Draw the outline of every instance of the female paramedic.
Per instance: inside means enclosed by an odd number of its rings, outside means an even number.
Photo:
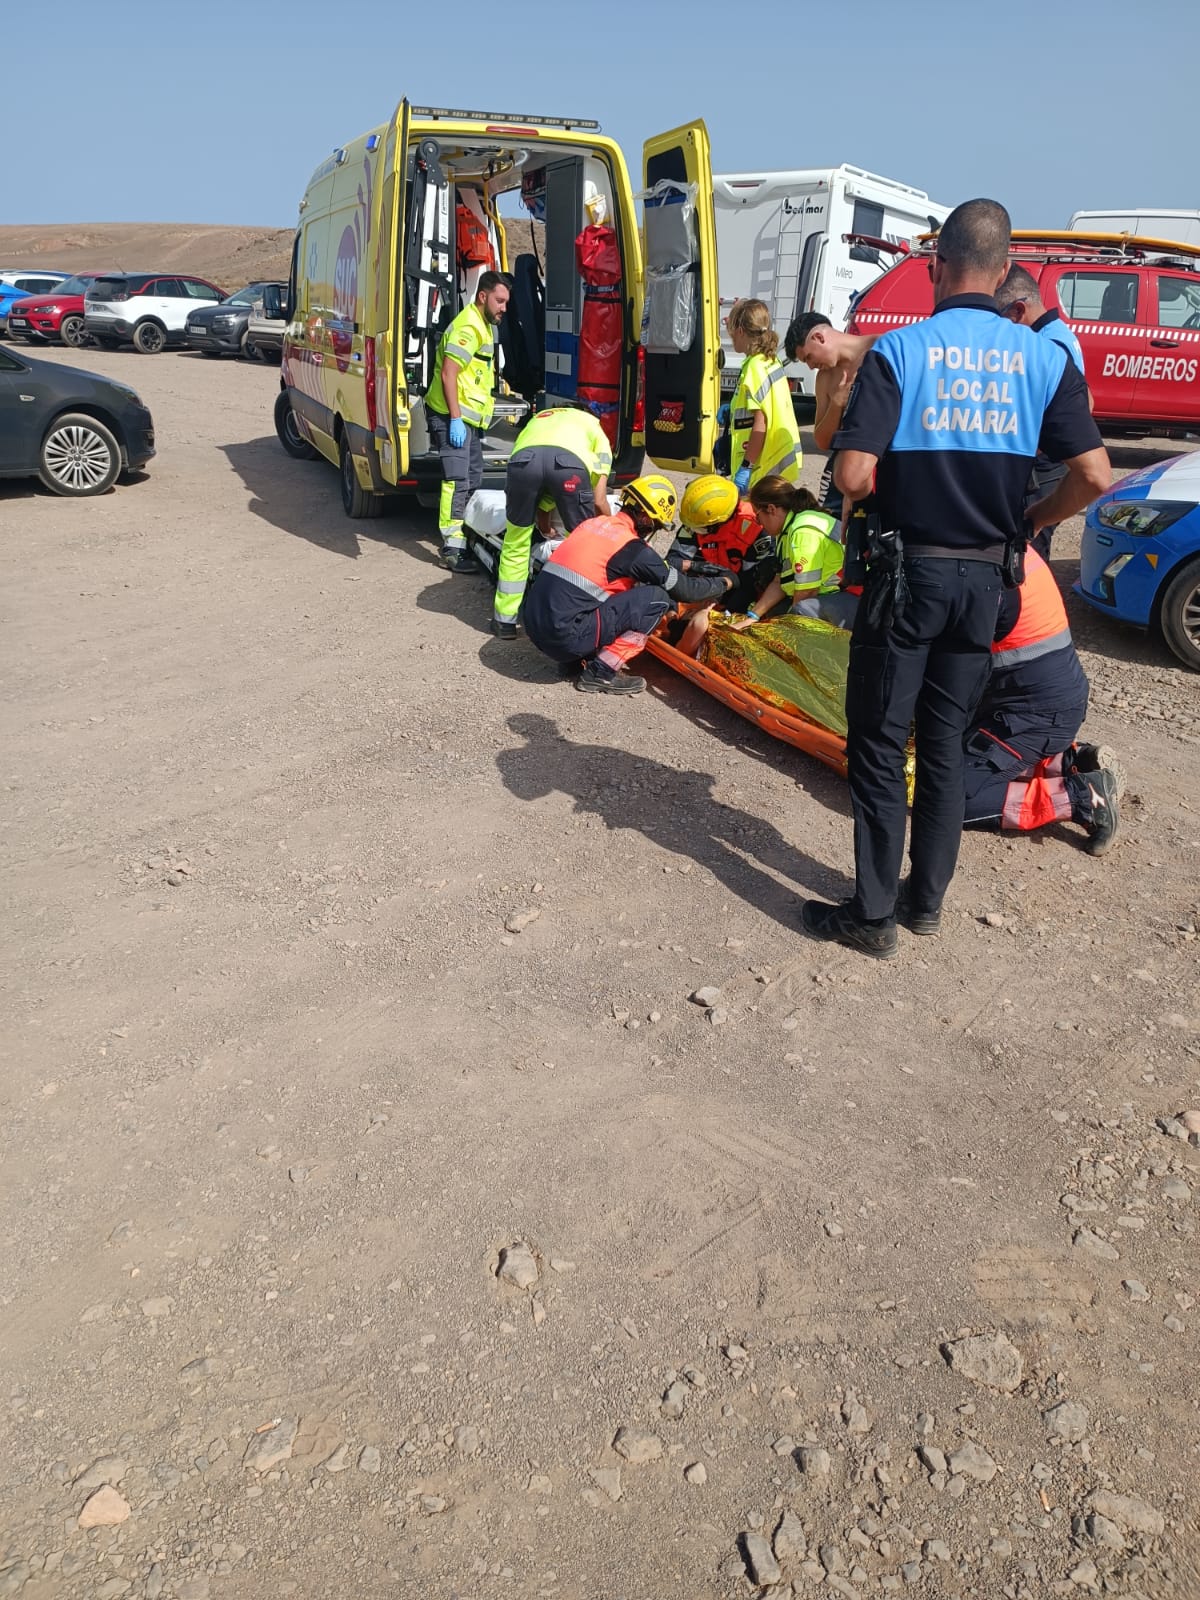
[[[798,425],[784,367],[777,358],[778,338],[771,326],[770,311],[760,299],[737,300],[726,321],[735,352],[745,356],[731,406],[730,425],[730,468],[735,486],[742,492],[767,477],[780,477],[793,484],[798,481],[803,460]]]
[[[814,494],[777,476],[763,479],[751,489],[749,500],[765,533],[775,538],[780,570],[735,627],[744,628],[759,620],[786,598],[791,613],[825,621],[848,631],[852,626],[858,598],[841,590],[840,580],[844,557],[843,547],[832,536],[838,524],[832,515],[819,509]]]

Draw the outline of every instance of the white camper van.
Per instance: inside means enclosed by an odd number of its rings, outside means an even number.
[[[1127,233],[1153,239],[1200,246],[1200,210],[1156,209],[1131,208],[1124,210],[1087,210],[1074,212],[1068,225],[1070,231],[1116,234]]]
[[[880,245],[898,245],[937,228],[951,209],[933,202],[923,191],[843,163],[838,168],[713,175],[721,318],[737,298],[759,298],[769,306],[781,341],[792,318],[813,309],[827,315],[836,327],[844,328],[855,294],[876,278],[892,257]],[[796,365],[787,371],[794,394],[813,395],[813,374]],[[731,389],[740,365],[722,325],[725,360],[723,387]]]

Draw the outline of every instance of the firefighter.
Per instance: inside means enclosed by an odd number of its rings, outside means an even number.
[[[1014,263],[996,294],[997,305],[1002,315],[1058,343],[1086,378],[1082,348],[1075,334],[1056,309],[1048,310],[1041,298],[1039,286],[1028,269]],[[1034,465],[1027,490],[1027,501],[1031,504],[1046,496],[1063,480],[1064,468],[1039,453]],[[1048,561],[1055,527],[1049,526],[1040,530],[1034,543],[1039,553]]]
[[[885,333],[865,356],[835,440],[837,485],[851,506],[874,489],[881,523],[866,548],[866,583],[852,632],[846,698],[848,774],[854,822],[856,893],[843,905],[808,900],[802,910],[802,930],[814,939],[837,941],[878,959],[897,955],[897,901],[906,822],[905,760],[909,731],[915,717],[917,757],[907,918],[938,913],[955,867],[962,830],[966,738],[988,676],[1002,588],[1019,584],[1026,537],[1077,511],[1111,484],[1111,467],[1089,409],[1084,381],[1059,345],[999,317],[994,294],[1007,272],[1012,224],[1004,207],[982,198],[958,206],[943,224],[930,265],[935,307],[931,317]],[[1050,496],[1025,510],[1024,489],[1039,445],[1051,459],[1067,461],[1067,477]]]
[[[434,375],[426,396],[426,416],[433,443],[441,458],[444,479],[439,504],[440,564],[449,571],[461,574],[478,572],[481,566],[467,548],[462,521],[468,500],[483,481],[483,440],[493,416],[495,330],[503,318],[509,299],[509,286],[503,275],[489,270],[481,275],[474,300],[460,311],[443,333],[437,349]]]
[[[741,494],[765,476],[780,476],[793,483],[798,481],[802,464],[802,452],[793,403],[785,371],[777,356],[778,338],[771,326],[770,311],[760,299],[737,300],[726,321],[735,352],[744,356],[731,408],[730,423],[730,465],[734,483]]]
[[[834,329],[829,318],[818,312],[808,312],[794,319],[785,333],[784,348],[788,362],[801,361],[816,374],[814,388],[815,411],[813,429],[814,444],[828,454],[818,493],[819,504],[838,518],[842,515],[841,495],[833,483],[834,454],[831,443],[840,425],[853,383],[863,359],[876,341],[877,335],[854,335]]]
[[[619,512],[582,523],[553,552],[529,590],[523,611],[526,635],[544,655],[565,666],[582,663],[575,686],[582,692],[630,695],[645,689],[645,680],[627,673],[625,663],[643,649],[647,636],[677,600],[703,602],[731,589],[733,576],[694,576],[667,565],[646,542],[655,532],[672,524],[676,508],[675,490],[667,478],[654,474],[635,479],[621,491]]]
[[[536,522],[544,538],[551,537],[550,509],[555,506],[567,533],[597,514],[610,515],[606,483],[612,462],[610,443],[594,412],[565,406],[536,413],[517,436],[506,472],[506,530],[500,558],[491,632],[503,640],[518,637],[517,617],[528,581],[533,527]]]
[[[777,542],[778,572],[736,625],[740,629],[754,624],[786,599],[792,614],[821,619],[846,630],[852,626],[858,599],[840,588],[845,549],[835,538],[838,524],[832,514],[820,509],[814,495],[806,488],[794,485],[778,476],[760,480],[750,491],[750,501],[765,533]]]
[[[766,585],[775,565],[775,543],[763,530],[750,503],[739,496],[736,486],[728,479],[711,473],[692,480],[685,489],[679,510],[681,529],[666,558],[669,565],[705,573],[721,567],[734,575],[735,584],[722,601],[723,610],[742,613]],[[708,628],[710,612],[707,605],[692,614],[677,644],[685,654],[697,655]]]

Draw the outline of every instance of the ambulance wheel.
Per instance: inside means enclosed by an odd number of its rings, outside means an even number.
[[[384,496],[363,489],[358,479],[352,453],[344,436],[340,446],[340,472],[342,505],[346,515],[353,519],[369,519],[378,517],[384,512]]]
[[[1192,561],[1179,570],[1169,581],[1163,594],[1160,616],[1162,632],[1169,647],[1182,662],[1193,670],[1200,671],[1200,561]]]
[[[287,392],[281,391],[275,402],[274,419],[277,434],[284,449],[293,458],[299,460],[311,460],[316,458],[318,453],[300,431]]]

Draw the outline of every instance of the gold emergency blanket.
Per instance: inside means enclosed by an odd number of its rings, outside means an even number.
[[[845,698],[850,634],[822,621],[789,614],[739,631],[713,616],[699,656],[703,664],[776,709],[800,715],[844,738],[846,731]]]

